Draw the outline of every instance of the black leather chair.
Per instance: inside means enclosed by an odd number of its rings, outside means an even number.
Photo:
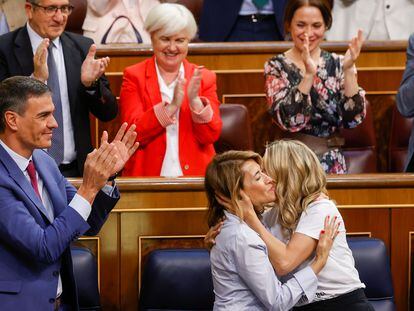
[[[140,297],[140,311],[159,310],[213,310],[214,297],[209,256],[208,250],[203,249],[159,249],[150,253],[144,267]],[[385,245],[381,240],[372,238],[349,237],[348,242],[355,259],[355,265],[359,273],[361,281],[366,285],[365,293],[376,311],[396,311],[393,296],[393,288],[389,262]]]
[[[209,252],[205,249],[159,249],[151,252],[148,256],[142,278],[139,304],[141,311],[158,310],[212,310],[214,301],[214,297],[212,280],[209,256]]]
[[[98,287],[98,279],[97,264],[94,256],[88,248],[76,246],[71,246],[74,275],[77,286],[77,291],[80,310],[85,311],[96,311],[101,310],[99,290]]]
[[[355,261],[355,265],[359,273],[360,279],[366,286],[365,293],[369,301],[375,309],[377,311],[394,311],[395,307],[392,280],[389,261],[386,248],[383,241],[375,238],[355,237],[349,237],[348,240],[349,247],[351,248]]]
[[[229,150],[253,150],[253,143],[250,119],[246,106],[238,104],[229,104],[221,104],[219,108],[221,117],[223,124],[222,131],[218,140],[214,145],[216,153],[220,153]]]

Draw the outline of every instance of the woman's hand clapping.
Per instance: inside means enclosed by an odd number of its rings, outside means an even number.
[[[349,45],[348,49],[345,54],[344,59],[343,67],[344,71],[346,71],[352,69],[356,61],[360,54],[361,49],[364,41],[363,37],[363,33],[361,29],[359,29],[358,32],[357,37],[352,38],[352,39]]]

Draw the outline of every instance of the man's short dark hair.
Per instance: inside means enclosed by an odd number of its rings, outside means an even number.
[[[15,76],[1,81],[0,84],[0,133],[4,132],[6,126],[5,121],[5,111],[13,111],[21,115],[23,115],[26,109],[26,105],[29,98],[34,97],[40,97],[46,94],[52,93],[47,85],[35,79],[25,76]]]

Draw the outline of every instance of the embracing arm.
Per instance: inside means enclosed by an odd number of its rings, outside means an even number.
[[[239,232],[236,239],[235,262],[238,273],[249,288],[266,308],[268,310],[288,310],[296,304],[304,293],[309,301],[313,300],[317,285],[317,280],[314,272],[308,267],[295,274],[292,279],[283,284],[278,280],[268,259],[265,246],[256,242]]]
[[[287,245],[280,241],[269,232],[260,221],[255,214],[249,214],[249,217],[245,218],[246,223],[248,223],[250,227],[258,233],[265,243],[268,249],[269,254],[269,258],[278,275],[284,275],[288,274],[308,258],[309,258],[316,248],[317,242],[315,239],[300,233],[294,233],[291,239]]]
[[[410,118],[414,116],[414,35],[410,35],[409,42],[407,49],[407,56],[406,67],[404,72],[403,77],[397,96],[397,107],[399,112],[405,117]]]

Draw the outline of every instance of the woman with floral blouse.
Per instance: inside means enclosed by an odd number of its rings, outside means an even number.
[[[266,94],[270,112],[274,120],[282,130],[287,131],[285,136],[300,140],[309,146],[317,154],[324,169],[328,173],[345,174],[347,170],[344,156],[340,149],[344,144],[344,139],[339,136],[339,128],[355,128],[363,121],[366,111],[365,91],[358,87],[355,62],[359,55],[363,43],[362,30],[358,31],[357,37],[352,39],[344,56],[331,53],[321,50],[320,44],[324,37],[326,30],[330,28],[332,22],[331,7],[328,1],[320,0],[290,0],[286,6],[285,15],[285,29],[292,38],[294,45],[291,49],[284,53],[273,57],[265,64]]]

